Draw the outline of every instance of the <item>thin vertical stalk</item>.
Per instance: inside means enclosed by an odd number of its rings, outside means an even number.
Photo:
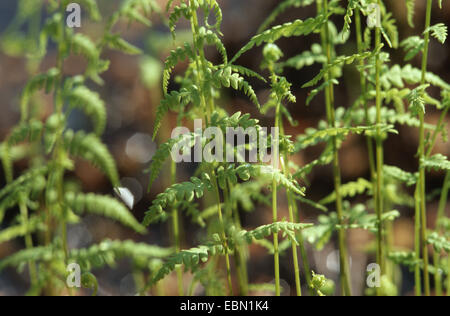
[[[437,216],[436,221],[436,229],[438,232],[442,232],[442,221],[445,216],[445,209],[447,201],[450,184],[450,171],[447,171],[445,177],[440,199]],[[440,273],[441,269],[439,269],[440,261],[440,254],[435,250],[433,254],[433,261],[436,268],[436,271],[434,275],[435,280],[436,294],[438,296],[442,296],[443,293],[442,274]]]
[[[212,176],[211,178],[215,193],[216,197],[217,209],[219,218],[219,222],[221,227],[221,237],[224,244],[225,252],[226,265],[228,285],[228,293],[229,295],[233,295],[232,279],[231,274],[231,266],[230,262],[228,244],[226,235],[225,228],[222,211],[220,198],[220,194],[216,176],[214,171],[211,172]]]
[[[294,273],[295,277],[296,291],[297,296],[302,296],[301,286],[300,271],[298,260],[298,253],[297,246],[293,241],[291,244],[293,261],[294,267]],[[293,223],[297,221],[294,216],[294,205],[295,201],[291,191],[287,189],[286,194],[287,194],[289,217],[289,221]],[[287,152],[283,152],[283,160],[284,160],[282,165],[283,171],[286,177],[289,177],[290,171],[289,173],[288,158],[289,158]],[[284,134],[284,126],[280,117],[280,136],[282,137]],[[310,273],[307,270],[306,273]]]
[[[242,248],[242,245],[236,245],[235,253],[234,258],[237,274],[239,286],[239,295],[244,296],[248,296],[248,279],[245,259],[245,255]],[[229,216],[233,218],[235,226],[239,231],[242,229],[237,208],[233,207],[230,197],[231,187],[232,189],[231,183],[228,183],[228,187],[224,191],[224,200],[227,214],[231,214]]]
[[[301,258],[305,272],[305,278],[308,290],[310,295],[314,297],[314,290],[309,286],[311,283],[311,271],[304,240],[303,236],[302,231],[301,231],[296,234],[299,244]],[[297,203],[295,203],[295,200],[291,192],[291,196],[294,201],[293,205],[294,211],[295,219],[297,223],[300,222],[299,210],[298,209]]]
[[[33,243],[31,234],[28,232],[29,226],[28,228],[29,223],[28,218],[28,209],[25,201],[23,196],[20,197],[19,206],[23,224],[25,225],[27,232],[25,235],[25,243],[26,249],[32,249],[33,247]],[[29,261],[28,263],[30,278],[31,285],[34,286],[38,281],[36,266],[34,261]]]
[[[340,260],[340,277],[342,292],[343,295],[347,296],[351,296],[351,288],[350,273],[348,259],[348,254],[346,244],[345,230],[343,227],[343,210],[341,190],[341,174],[339,164],[339,158],[337,141],[337,137],[332,137],[333,155],[333,169],[336,198],[336,209],[339,222],[341,226],[338,231],[338,237]],[[334,98],[334,92],[333,85],[330,83],[326,88],[326,108],[329,127],[334,128],[336,125],[335,119]],[[330,37],[328,25],[327,23],[323,28],[322,33],[322,45],[327,57],[327,63],[331,64],[332,61]],[[318,8],[322,10],[324,14],[328,14],[328,0],[323,0],[323,8],[320,8],[320,4],[318,1]],[[328,81],[333,78],[330,69],[325,76],[325,80]]]
[[[418,185],[420,198],[421,220],[421,238],[422,252],[424,267],[424,288],[426,296],[430,296],[430,286],[429,269],[428,246],[426,241],[427,235],[426,203],[425,196],[426,176],[425,171],[420,162],[419,173],[419,181]],[[431,20],[432,0],[427,0],[425,29],[424,48],[422,60],[422,75],[421,84],[424,85],[426,81],[426,77],[428,58],[430,36],[429,31]],[[419,114],[420,123],[419,148],[419,156],[421,162],[425,157],[425,130],[424,126],[425,124],[424,119],[425,113],[421,111]]]
[[[367,96],[367,84],[366,77],[362,71],[360,73],[360,84],[361,90],[362,100],[364,107],[365,118],[365,122],[367,126],[370,124],[369,111]],[[358,54],[362,54],[364,52],[363,48],[362,31],[361,23],[360,10],[357,8],[355,11],[355,16],[356,34]],[[375,189],[375,165],[373,149],[373,142],[371,137],[367,136],[366,138],[368,153],[371,177]],[[360,59],[360,66],[362,69],[365,65],[364,59]]]
[[[175,248],[177,255],[181,250],[181,243],[179,223],[179,213],[178,209],[174,207],[172,211],[172,231]],[[180,266],[176,268],[177,278],[178,292],[179,296],[184,296],[183,277],[183,272]],[[171,180],[172,184],[176,184],[176,163],[172,159],[171,164]]]
[[[420,236],[421,223],[420,212],[420,199],[418,190],[416,190],[414,195],[415,199],[415,236],[415,244],[414,248],[415,254],[415,258],[416,262],[420,262],[420,251],[421,253]],[[414,269],[415,281],[415,296],[422,296],[421,275],[421,269],[420,264],[416,264]]]
[[[279,247],[278,232],[273,234],[274,258],[274,262],[275,284],[275,288],[276,296],[281,296],[280,283],[280,279],[279,256]],[[272,184],[272,207],[273,223],[278,222],[277,198],[277,182],[274,176]],[[280,105],[280,101],[277,101],[275,117],[275,128],[279,128]],[[275,149],[273,155],[272,154],[273,159],[279,159],[279,154],[278,149]]]
[[[376,86],[376,124],[378,125],[377,129],[376,144],[376,189],[375,204],[378,227],[377,232],[377,262],[380,267],[381,273],[384,275],[386,271],[384,241],[384,227],[382,219],[384,202],[383,195],[383,184],[384,180],[383,173],[383,161],[384,157],[382,136],[380,124],[382,123],[381,112],[382,103],[381,86],[381,79],[380,81],[382,63],[379,53],[376,56],[376,72],[375,76]],[[379,47],[381,43],[381,31],[380,26],[377,26],[375,32],[375,47]],[[380,295],[380,289],[377,287],[377,294]],[[378,4],[381,8],[381,0],[378,0]]]

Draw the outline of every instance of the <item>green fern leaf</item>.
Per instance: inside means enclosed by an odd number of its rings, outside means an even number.
[[[169,248],[163,248],[143,243],[138,243],[131,241],[105,240],[98,244],[85,249],[75,249],[70,252],[70,259],[78,263],[87,270],[91,270],[93,268],[100,268],[107,265],[112,266],[120,259],[125,258],[129,258],[133,260],[135,264],[142,263],[143,266],[149,268],[151,264],[151,260],[155,258],[160,259],[165,258],[173,254],[173,250]]]
[[[170,78],[173,68],[180,62],[186,59],[193,60],[195,57],[192,49],[189,43],[184,43],[184,47],[180,47],[175,50],[171,51],[171,52],[165,63],[163,78],[163,87],[164,93],[167,93]]]
[[[267,29],[276,19],[277,17],[288,9],[294,7],[292,8],[297,8],[303,6],[307,6],[315,2],[313,1],[315,0],[284,0],[283,2],[279,3],[277,7],[273,10],[269,16],[258,29],[257,33],[261,33]]]
[[[450,170],[450,162],[447,157],[441,154],[437,154],[429,158],[422,158],[421,161],[421,167],[430,169],[439,170]]]
[[[71,106],[76,107],[80,107],[86,114],[89,117],[93,120],[95,134],[99,136],[103,134],[106,126],[106,110],[105,105],[103,101],[97,93],[91,90],[84,86],[79,86],[68,92],[66,96],[69,100]]]
[[[80,157],[90,162],[104,172],[109,178],[114,187],[119,187],[119,178],[117,169],[113,158],[106,146],[101,141],[98,137],[92,134],[86,134],[82,131],[75,133],[69,129],[64,135],[64,144],[66,149],[71,155]]]
[[[418,175],[417,173],[413,174],[405,171],[399,168],[398,167],[385,165],[383,170],[387,178],[391,178],[403,182],[408,186],[412,186],[415,185],[418,179]]]
[[[115,199],[111,197],[92,194],[83,194],[67,193],[65,199],[68,207],[80,216],[86,213],[91,214],[100,215],[115,220],[139,233],[144,234],[146,230],[134,217],[130,212],[127,207]]]
[[[291,37],[296,36],[307,35],[313,32],[318,30],[325,22],[328,18],[328,16],[319,15],[317,18],[310,18],[304,21],[300,20],[274,27],[260,34],[255,36],[250,40],[248,44],[243,47],[233,58],[229,63],[234,63],[238,58],[251,49],[256,46],[258,47],[264,43],[272,43],[283,37]]]
[[[127,54],[132,55],[138,55],[142,53],[141,49],[135,46],[121,38],[120,36],[116,34],[112,35],[113,34],[107,34],[104,39],[106,42],[109,48],[120,51]]]
[[[408,23],[410,27],[414,27],[414,22],[415,0],[406,0],[407,18]]]
[[[435,250],[439,253],[443,250],[447,253],[450,253],[450,242],[446,237],[442,236],[441,236],[436,232],[432,232],[434,233],[429,234],[427,239],[427,243],[433,246]]]
[[[366,192],[366,191],[370,192],[371,191],[373,186],[371,182],[363,178],[359,178],[356,182],[350,182],[342,185],[341,188],[341,196],[344,197],[353,197],[357,195],[358,194],[362,194]],[[336,199],[336,194],[334,191],[333,193],[326,197],[320,201],[319,200],[319,204],[328,204],[334,202]]]
[[[446,25],[442,23],[438,23],[438,24],[431,26],[423,32],[425,33],[431,32],[432,36],[436,38],[441,44],[444,44],[447,38],[448,32],[448,30]]]

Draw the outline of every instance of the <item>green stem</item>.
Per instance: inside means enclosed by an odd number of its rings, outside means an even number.
[[[430,296],[430,284],[429,269],[428,246],[426,241],[427,237],[427,226],[425,193],[426,179],[425,168],[422,167],[420,162],[419,181],[418,185],[420,197],[421,211],[421,235],[422,252],[424,267],[424,287],[426,296]],[[422,62],[422,77],[421,84],[424,85],[426,81],[426,77],[428,58],[430,35],[428,30],[431,23],[431,18],[432,0],[427,0],[426,18],[425,27],[426,32],[424,41],[424,48]],[[419,116],[420,121],[419,150],[419,156],[421,162],[425,157],[425,134],[424,121],[425,113],[420,111]]]
[[[248,279],[245,259],[245,255],[241,245],[236,244],[236,246],[234,258],[237,274],[239,286],[239,295],[244,296],[248,296]],[[228,187],[224,191],[224,200],[226,209],[226,213],[233,217],[236,228],[239,232],[242,229],[237,209],[232,206],[230,196],[231,189],[231,185],[232,184],[228,183]]]
[[[338,238],[340,258],[340,275],[342,294],[346,296],[351,296],[351,288],[350,273],[348,261],[348,254],[346,244],[345,228],[342,228],[344,223],[341,189],[341,174],[339,164],[339,158],[337,141],[337,137],[332,137],[333,155],[333,169],[336,198],[336,207],[338,219],[341,227],[338,231]],[[326,107],[329,127],[334,128],[336,125],[335,119],[334,98],[334,89],[331,82],[326,89]],[[322,46],[323,46],[327,56],[327,64],[331,64],[332,61],[330,37],[328,25],[327,23],[323,28],[322,33]],[[328,14],[328,0],[323,0],[323,10],[324,14]],[[333,78],[330,69],[325,76],[325,80],[328,81]],[[320,5],[318,1],[319,10],[320,9]]]
[[[214,171],[211,172],[212,177],[211,178],[215,193],[216,197],[217,209],[219,218],[219,222],[221,227],[221,237],[224,244],[225,252],[226,265],[228,285],[228,294],[232,296],[233,294],[233,290],[231,272],[231,267],[229,255],[229,251],[225,228],[222,211],[220,198],[220,194],[216,176]]]
[[[300,274],[300,270],[298,260],[298,255],[297,246],[293,241],[291,244],[295,278],[296,290],[297,296],[302,296],[301,285]],[[288,203],[289,217],[289,221],[293,223],[296,222],[294,215],[294,205],[295,201],[290,190],[286,191]],[[282,165],[283,171],[286,177],[289,177],[288,154],[284,151],[283,156],[284,160]],[[284,134],[284,127],[280,118],[280,136],[282,137]],[[306,273],[309,273],[307,269]]]
[[[26,249],[32,249],[33,247],[33,243],[31,234],[28,231],[29,226],[28,228],[29,223],[28,218],[28,209],[25,201],[23,196],[21,196],[19,202],[19,206],[23,224],[26,226],[27,233],[25,235],[25,243]],[[36,266],[34,261],[29,261],[28,264],[30,276],[30,279],[32,287],[37,284],[38,280]]]
[[[179,213],[178,209],[174,207],[172,211],[172,228],[173,238],[175,246],[175,250],[177,254],[181,251],[181,241],[180,237],[179,218]],[[176,267],[177,278],[178,292],[179,296],[184,296],[183,277],[183,272],[181,267]],[[171,180],[172,184],[176,184],[176,164],[172,159],[171,164]]]
[[[274,258],[274,262],[275,284],[275,291],[276,296],[281,296],[280,278],[279,255],[279,247],[278,232],[273,234]],[[272,184],[272,213],[273,217],[272,219],[273,223],[278,221],[277,196],[277,182],[274,176]],[[275,128],[279,128],[280,105],[281,105],[279,100],[276,105],[275,122]],[[279,153],[277,148],[273,154],[272,159],[276,159],[279,160]]]
[[[305,278],[308,290],[311,296],[314,296],[314,290],[309,286],[311,283],[311,271],[304,240],[302,232],[301,231],[296,234],[299,245],[301,257],[301,261],[302,260],[305,273]],[[301,221],[300,220],[298,208],[297,203],[294,202],[293,205],[294,209],[294,213],[296,217],[295,219],[297,223]],[[292,192],[291,195],[292,197]]]
[[[384,226],[382,220],[382,216],[384,212],[383,207],[383,180],[384,182],[383,173],[383,159],[384,159],[382,134],[380,124],[382,123],[381,112],[382,103],[381,86],[381,79],[380,81],[382,63],[379,53],[376,56],[376,122],[377,126],[378,124],[376,142],[376,190],[375,203],[378,226],[377,233],[377,262],[380,267],[382,275],[386,273],[384,242]],[[379,47],[381,43],[381,29],[377,25],[376,30],[375,46]],[[377,287],[377,294],[380,295],[380,289]],[[381,1],[378,0],[378,4],[381,8]]]
[[[438,232],[442,232],[442,221],[445,217],[445,209],[447,201],[450,184],[450,171],[447,171],[444,181],[444,183],[441,194],[438,210],[436,222],[436,229]],[[442,296],[443,292],[442,275],[441,273],[435,272],[434,276],[435,278],[436,296]],[[433,254],[433,261],[437,271],[440,271],[439,267],[440,263],[440,254],[435,250]]]
[[[419,193],[417,189],[415,191],[415,248],[415,258],[416,262],[420,261],[420,251],[421,246],[420,241],[420,231],[421,227],[420,210],[420,202]],[[422,296],[421,275],[421,269],[420,264],[415,264],[415,296]]]
[[[363,99],[365,118],[365,122],[367,126],[370,124],[369,111],[367,96],[367,84],[366,77],[361,69],[360,75],[360,79],[361,93]],[[362,31],[360,14],[360,10],[356,8],[355,13],[355,17],[356,33],[358,53],[361,54],[364,52],[363,48]],[[370,170],[372,182],[374,183],[374,189],[376,186],[375,177],[375,165],[373,149],[373,145],[372,138],[368,135],[366,139],[368,152]],[[360,66],[363,70],[365,63],[362,58],[360,61]]]

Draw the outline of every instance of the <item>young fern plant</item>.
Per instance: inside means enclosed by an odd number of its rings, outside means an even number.
[[[0,207],[1,219],[6,211],[18,206],[20,213],[18,224],[1,233],[2,242],[21,237],[25,238],[26,248],[0,261],[0,269],[10,266],[18,266],[28,262],[31,284],[30,294],[57,294],[67,289],[66,278],[66,266],[74,262],[82,266],[83,284],[96,289],[98,285],[96,279],[89,271],[93,265],[98,265],[98,258],[103,258],[104,264],[113,264],[116,257],[128,256],[135,260],[145,256],[149,261],[169,255],[167,250],[145,245],[140,246],[131,242],[116,242],[94,246],[89,249],[68,249],[67,224],[78,222],[83,214],[93,214],[112,219],[141,234],[147,231],[134,217],[126,206],[113,197],[89,193],[83,193],[69,184],[66,174],[75,169],[75,159],[85,159],[105,174],[114,188],[120,188],[119,176],[114,160],[107,147],[100,138],[106,128],[106,107],[98,93],[88,88],[88,82],[103,83],[99,75],[108,69],[109,62],[100,58],[106,46],[129,53],[136,53],[140,50],[111,32],[112,28],[119,20],[138,21],[148,21],[141,12],[150,13],[154,1],[126,0],[110,20],[102,37],[96,41],[66,26],[65,11],[70,1],[48,1],[44,5],[49,15],[40,33],[40,51],[45,53],[51,41],[56,45],[57,55],[55,67],[33,77],[27,84],[21,97],[21,121],[11,132],[1,146],[2,162],[8,184],[0,190]],[[93,132],[72,131],[67,123],[69,115],[75,108],[83,111],[92,122]],[[51,115],[43,122],[33,100],[40,89],[53,96],[54,103]],[[64,73],[65,60],[72,54],[84,56],[88,63],[85,71],[71,77]],[[27,148],[26,154],[20,158],[28,158],[30,168],[15,179],[13,171],[14,153],[21,147]],[[95,1],[85,0],[81,2],[92,20],[100,21],[101,16]],[[32,236],[43,234],[42,245],[34,244]]]
[[[251,76],[264,80],[259,74],[234,63],[240,56],[255,46],[273,41],[282,36],[312,31],[318,22],[312,19],[305,23],[300,21],[296,24],[285,25],[282,30],[274,30],[256,36],[229,61],[225,48],[220,39],[221,10],[215,1],[196,2],[190,1],[175,7],[169,19],[171,30],[174,31],[176,23],[181,16],[190,20],[193,36],[192,44],[186,43],[171,53],[166,62],[163,88],[166,94],[158,110],[155,132],[158,131],[162,117],[170,110],[178,112],[180,123],[183,118],[202,118],[208,127],[220,127],[225,133],[228,128],[240,128],[244,130],[250,127],[261,129],[256,120],[251,119],[248,114],[242,116],[239,112],[229,117],[224,110],[217,107],[214,100],[219,90],[224,87],[243,91],[258,108],[259,103],[252,88],[241,75]],[[191,203],[195,197],[202,198],[205,190],[211,191],[216,200],[216,213],[219,219],[220,226],[218,235],[222,243],[221,251],[212,251],[212,255],[221,254],[225,256],[229,293],[232,294],[231,266],[229,257],[234,251],[240,294],[245,294],[248,287],[246,276],[246,263],[242,254],[244,245],[235,242],[233,249],[229,246],[234,240],[227,231],[234,227],[239,229],[239,215],[235,213],[237,207],[230,198],[239,177],[243,181],[248,181],[252,178],[269,177],[272,183],[273,195],[274,222],[272,228],[275,246],[275,259],[277,255],[278,224],[276,213],[276,201],[277,187],[281,184],[296,194],[303,194],[296,181],[277,169],[261,164],[251,165],[245,164],[237,165],[226,163],[202,162],[199,168],[200,177],[194,177],[188,182],[173,185],[157,197],[146,216],[145,224],[169,218],[166,209],[185,200]],[[155,180],[164,162],[169,156],[173,146],[180,143],[188,149],[194,147],[196,138],[200,144],[206,145],[210,140],[206,137],[200,138],[195,131],[170,140],[159,148],[150,168],[151,183]],[[171,71],[180,60],[189,59],[189,66],[181,82],[181,91],[166,93]],[[215,66],[206,59],[204,50],[207,45],[214,45],[222,57],[223,64]],[[197,12],[200,8],[204,10],[206,19],[209,11],[213,10],[216,17],[216,25],[209,26],[207,19],[203,26],[199,26]],[[286,95],[281,85],[277,83],[272,89],[283,94],[273,93],[281,101]],[[240,148],[231,148],[226,144],[224,150],[233,152],[237,159],[242,158]],[[276,294],[280,295],[278,261],[276,258]],[[169,262],[161,272],[163,276],[175,268],[175,264]],[[220,197],[220,190],[223,190],[225,214],[221,213],[223,209]],[[174,256],[175,263],[187,253],[181,252]],[[186,268],[198,268],[189,265]],[[275,158],[279,155],[272,153]]]
[[[216,1],[181,1],[180,5],[175,5],[169,18],[169,25],[174,39],[176,35],[175,28],[178,20],[184,17],[190,22],[192,31],[192,43],[187,43],[171,52],[165,63],[163,83],[163,88],[165,95],[158,109],[155,124],[155,136],[158,131],[162,119],[169,110],[178,112],[178,123],[187,118],[192,119],[199,118],[205,122],[205,127],[213,126],[212,121],[218,118],[216,110],[215,99],[220,88],[225,87],[243,91],[259,107],[258,101],[252,88],[239,73],[257,75],[251,71],[239,66],[228,66],[228,57],[224,46],[220,39],[220,27],[222,20],[221,9]],[[225,220],[223,216],[219,190],[223,189],[225,193],[229,190],[226,186],[219,189],[216,172],[217,165],[211,164],[199,167],[205,170],[215,195],[218,215],[221,227],[221,237],[225,245],[225,255],[229,293],[232,293],[231,267],[226,240]],[[156,178],[164,162],[168,157],[175,142],[173,138],[169,143],[163,145],[156,155],[150,168],[150,186]],[[184,77],[181,81],[181,90],[168,93],[168,86],[172,70],[177,64],[185,59],[189,59],[189,66]],[[204,49],[208,46],[215,46],[224,61],[221,65],[216,66],[206,59]],[[178,215],[174,208],[172,217],[174,232],[178,231]],[[240,279],[240,290],[246,294],[247,280]],[[208,20],[211,10],[215,14],[215,25],[209,25]],[[197,15],[201,9],[204,13],[205,17],[202,27]],[[181,295],[182,281],[180,271],[178,271],[178,279]],[[172,178],[175,179],[176,167],[172,161]],[[150,216],[155,216],[150,209],[146,223],[151,222]],[[173,1],[169,1],[166,9],[170,10]],[[238,276],[244,277],[246,272],[238,272]],[[227,195],[224,205],[230,206]],[[180,242],[176,240],[178,251]],[[242,120],[249,120],[246,115]],[[239,113],[235,118],[239,119]],[[193,105],[189,109],[188,105]]]

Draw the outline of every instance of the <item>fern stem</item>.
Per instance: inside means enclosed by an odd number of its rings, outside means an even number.
[[[28,209],[26,205],[26,203],[24,199],[25,197],[21,195],[19,202],[19,206],[22,219],[24,225],[28,228],[29,223],[28,218]],[[34,261],[29,261],[28,263],[31,285],[32,287],[37,284],[38,280],[36,266]],[[27,232],[24,239],[25,239],[25,243],[26,249],[32,249],[33,247],[33,243],[31,233]]]
[[[274,263],[275,285],[275,292],[276,296],[281,296],[280,278],[279,255],[279,247],[278,232],[273,234],[274,258]],[[278,221],[277,196],[277,182],[274,176],[272,184],[272,209],[273,223]],[[275,128],[279,128],[280,105],[280,101],[278,101],[276,106],[275,121]],[[275,149],[273,154],[272,159],[276,159],[279,160],[279,153],[277,149]]]
[[[431,154],[434,147],[437,141],[437,138],[443,127],[444,121],[450,108],[450,107],[446,106],[443,110],[440,117],[435,129],[434,129],[433,133],[431,137],[431,140],[427,150],[426,155],[425,157],[428,158]]]
[[[241,245],[236,244],[235,248],[235,253],[234,258],[237,274],[239,286],[239,295],[244,296],[248,296],[248,278],[245,259],[245,255],[243,249]],[[231,204],[230,194],[231,188],[231,183],[228,182],[228,187],[224,191],[224,200],[226,209],[226,213],[233,218],[235,226],[238,231],[242,231],[242,227],[240,222],[238,210]]]
[[[219,222],[221,227],[221,237],[224,244],[225,250],[225,255],[227,275],[228,287],[228,294],[233,296],[233,289],[231,271],[231,267],[229,255],[229,251],[227,239],[225,229],[225,225],[222,212],[220,196],[219,188],[216,175],[214,171],[211,172],[212,177],[211,178],[215,193],[216,197],[217,209],[219,218]]]
[[[351,296],[351,288],[350,273],[348,261],[348,254],[346,244],[345,229],[341,227],[338,231],[338,237],[340,260],[340,275],[342,294],[346,296]],[[337,137],[332,137],[333,155],[333,169],[336,198],[336,209],[339,223],[343,226],[343,213],[341,189],[341,174],[339,164],[339,157],[337,141]],[[328,123],[332,129],[336,126],[335,117],[333,84],[331,82],[326,88],[326,107]],[[329,32],[328,23],[326,23],[321,33],[322,41],[322,45],[327,56],[327,63],[331,64],[332,60],[331,49],[331,44],[329,40]],[[328,15],[328,0],[323,0],[323,13]],[[327,81],[331,80],[332,76],[330,69],[325,76],[325,80]],[[318,7],[320,11],[320,2],[318,2]]]
[[[294,271],[297,296],[302,296],[301,285],[300,274],[300,270],[298,260],[298,253],[297,246],[293,241],[291,244],[293,261],[294,267]],[[293,198],[291,190],[286,191],[288,203],[289,221],[293,223],[296,222],[294,215],[294,204],[295,202]],[[285,151],[283,155],[284,160],[282,165],[283,171],[286,177],[289,177],[288,155]],[[280,134],[282,138],[284,135],[284,128],[282,123],[280,119]],[[305,272],[308,273],[308,271]]]
[[[177,255],[181,250],[180,228],[179,227],[179,213],[178,209],[174,207],[172,211],[172,230],[175,248]],[[183,272],[181,267],[176,267],[178,291],[179,296],[184,296],[183,277]],[[176,163],[172,159],[171,164],[171,180],[172,184],[176,184]]]
[[[447,171],[445,176],[444,183],[441,194],[440,199],[436,221],[436,229],[438,232],[442,232],[442,221],[445,217],[445,209],[447,201],[450,184],[450,171]],[[439,268],[440,260],[440,254],[434,249],[433,258],[434,266],[436,267],[436,271],[434,275],[435,280],[436,294],[438,296],[442,296],[443,292],[442,279],[442,273],[438,273],[442,270]],[[450,274],[450,269],[449,272]]]
[[[383,276],[386,271],[385,260],[384,237],[384,226],[382,220],[384,202],[383,193],[383,163],[384,156],[383,149],[383,143],[381,129],[380,127],[377,128],[376,147],[376,185],[377,183],[375,201],[376,213],[378,225],[377,234],[377,262],[380,267],[380,269]],[[382,103],[381,86],[381,79],[380,81],[382,63],[379,53],[376,56],[376,124],[380,125],[382,123],[381,112]],[[381,43],[381,26],[377,26],[375,33],[375,47],[379,47]],[[377,294],[380,294],[380,289],[377,287]],[[381,8],[381,1],[378,0],[379,7]]]
[[[369,110],[367,98],[367,84],[366,77],[362,70],[360,73],[360,80],[361,94],[363,99],[365,118],[365,120],[367,127],[370,123],[369,114]],[[358,53],[361,54],[364,52],[363,46],[361,20],[359,7],[355,11],[355,16],[356,34]],[[373,145],[372,138],[368,135],[366,139],[367,145],[371,178],[375,188],[376,184],[375,179],[375,165],[373,149]],[[362,58],[360,61],[360,67],[362,68],[366,65]],[[376,190],[373,191],[376,192]]]
[[[430,286],[429,269],[428,246],[426,241],[427,233],[426,202],[425,198],[426,184],[426,177],[425,170],[420,163],[419,180],[419,188],[421,208],[421,235],[422,253],[424,265],[424,287],[426,296],[430,296]],[[428,60],[428,56],[430,36],[428,29],[430,28],[431,21],[432,0],[427,0],[426,18],[425,27],[426,32],[425,37],[424,48],[422,62],[422,76],[421,85],[425,84],[426,80],[426,75]],[[425,157],[425,135],[424,120],[425,114],[421,111],[419,114],[420,123],[419,152],[420,161]]]
[[[305,278],[307,286],[310,296],[314,296],[314,289],[309,286],[311,283],[311,271],[309,262],[306,249],[302,231],[301,231],[297,233],[297,239],[299,243],[299,244],[301,259],[302,260],[305,273]],[[300,221],[299,211],[298,208],[297,203],[295,203],[295,200],[291,192],[291,197],[294,201],[293,205],[294,209],[294,213],[296,222],[299,223]]]
[[[420,215],[420,199],[418,190],[416,188],[414,198],[415,196],[415,258],[416,262],[420,262],[420,254],[421,250],[420,237],[421,222]],[[421,275],[421,269],[420,264],[415,264],[415,296],[422,296]]]

